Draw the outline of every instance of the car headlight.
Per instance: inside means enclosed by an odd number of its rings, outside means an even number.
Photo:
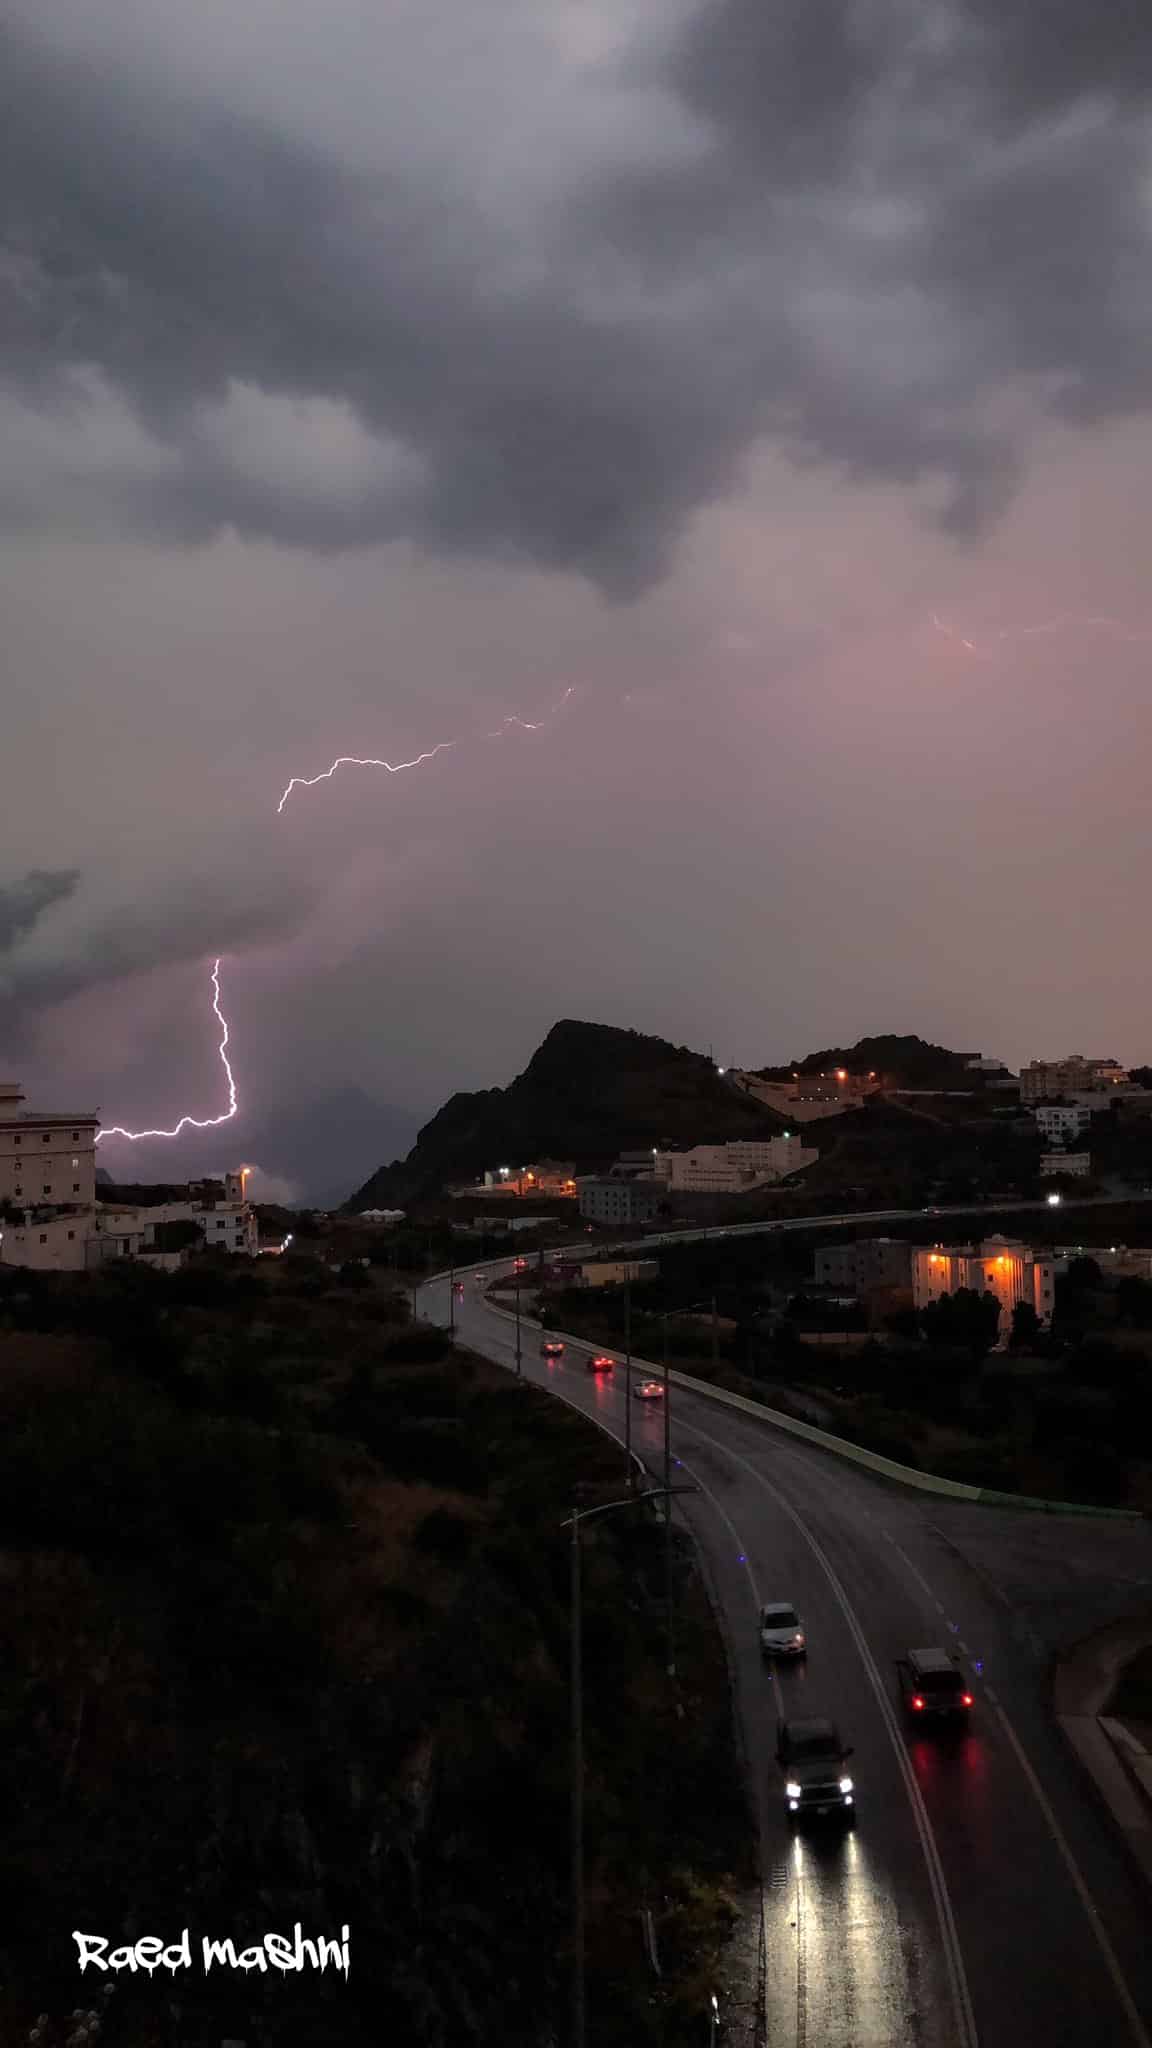
[[[795,1646],[800,1647],[804,1646],[805,1638],[803,1632],[799,1632],[795,1634],[793,1639]]]
[[[853,1789],[853,1781],[849,1776],[844,1776],[839,1781],[839,1789],[842,1794],[849,1794]]]
[[[802,1793],[802,1786],[797,1782],[789,1780],[786,1784],[786,1793],[789,1798],[799,1798]]]

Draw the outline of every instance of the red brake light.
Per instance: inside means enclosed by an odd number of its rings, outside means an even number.
[[[922,1697],[918,1696],[913,1696],[912,1705],[914,1709],[919,1710],[924,1707],[924,1701]]]
[[[962,1697],[962,1702],[965,1707],[971,1707],[973,1704],[973,1697],[966,1693]]]

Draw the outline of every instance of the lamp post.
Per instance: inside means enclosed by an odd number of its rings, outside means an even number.
[[[521,1309],[521,1269],[518,1258],[514,1260],[516,1329],[515,1340],[515,1364],[517,1376],[522,1376]]]
[[[625,1289],[625,1382],[626,1399],[625,1420],[625,1440],[627,1483],[630,1489],[634,1489],[634,1477],[631,1444],[632,1430],[631,1399],[631,1304],[630,1283],[626,1266]]]
[[[570,1527],[571,1605],[570,1696],[571,1752],[572,2029],[570,2048],[586,2048],[585,1972],[584,1841],[584,1752],[583,1739],[581,1526],[584,1521],[674,1493],[696,1493],[698,1487],[688,1486],[653,1489],[590,1509],[576,1510],[562,1526]]]
[[[455,1313],[455,1289],[454,1244],[450,1247],[449,1256],[449,1329],[450,1341],[454,1342],[456,1326]]]
[[[671,1512],[670,1501],[666,1501],[664,1541],[665,1557],[666,1655],[666,1669],[670,1679],[675,1677],[673,1603],[673,1557]],[[664,1489],[668,1493],[671,1487],[670,1400],[667,1313],[662,1323],[663,1343],[663,1443]]]

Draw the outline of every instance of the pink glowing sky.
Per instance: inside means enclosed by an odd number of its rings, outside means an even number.
[[[43,1098],[98,1103],[108,1121],[151,1124],[222,1107],[207,970],[220,952],[239,1082],[261,1123],[351,1083],[416,1119],[454,1090],[509,1080],[559,1015],[632,1025],[754,1064],[877,1030],[909,1031],[1013,1061],[1070,1050],[1147,1060],[1151,972],[1144,954],[1151,426],[1145,140],[1152,45],[1110,52],[1105,24],[1038,66],[1025,5],[941,8],[935,41],[893,0],[867,46],[844,37],[835,0],[787,8],[498,4],[479,45],[457,7],[402,8],[376,29],[353,4],[226,7],[31,0],[13,10],[14,169],[0,206],[0,419],[6,690],[0,876],[0,1063]],[[403,762],[451,737],[460,744],[400,776],[349,768],[276,810],[284,786],[347,753]]]

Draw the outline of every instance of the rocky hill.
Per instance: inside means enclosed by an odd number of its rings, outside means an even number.
[[[404,1203],[437,1194],[446,1183],[467,1181],[500,1164],[520,1165],[541,1158],[572,1160],[588,1171],[614,1158],[621,1150],[650,1146],[677,1146],[772,1134],[784,1126],[779,1118],[729,1087],[708,1057],[634,1031],[566,1019],[554,1025],[524,1071],[507,1087],[454,1095],[422,1130],[407,1158],[380,1169],[350,1198],[349,1209]]]
[[[794,1074],[812,1076],[842,1069],[854,1076],[875,1073],[886,1085],[899,1088],[970,1087],[974,1085],[967,1063],[974,1055],[955,1052],[911,1035],[884,1034],[862,1038],[853,1046],[828,1047],[779,1066],[760,1070],[763,1078],[786,1080]]]

